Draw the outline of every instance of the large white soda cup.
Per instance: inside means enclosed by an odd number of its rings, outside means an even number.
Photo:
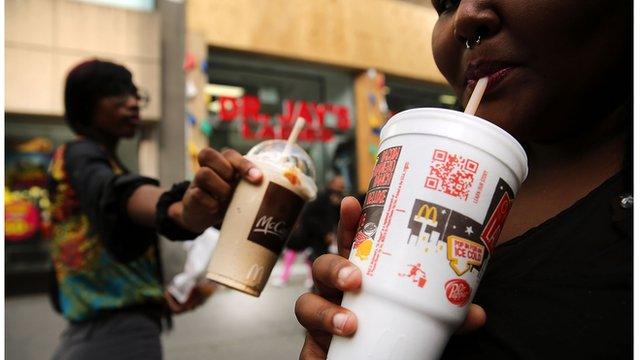
[[[305,203],[316,198],[315,169],[312,160],[306,152],[296,144],[288,144],[282,140],[268,140],[253,147],[245,156],[263,171],[263,182],[259,185],[254,185],[244,180],[240,181],[234,193],[221,226],[219,240],[208,267],[207,278],[224,285],[257,297],[261,293],[293,227]]]
[[[528,171],[526,154],[518,142],[502,129],[478,117],[456,111],[432,108],[420,108],[402,112],[392,117],[382,130],[378,157],[367,192],[357,232],[349,259],[360,268],[363,278],[361,291],[356,294],[346,293],[341,304],[356,314],[359,326],[352,338],[334,336],[328,354],[328,360],[383,359],[423,360],[439,358],[449,338],[464,319],[515,196]]]

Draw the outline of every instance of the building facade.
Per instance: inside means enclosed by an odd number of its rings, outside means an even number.
[[[349,193],[364,193],[376,156],[380,128],[392,114],[410,108],[426,106],[451,107],[456,103],[435,65],[429,46],[432,26],[438,17],[428,1],[408,0],[156,0],[6,0],[5,5],[5,90],[6,96],[5,229],[7,294],[43,289],[49,269],[47,204],[43,181],[52,148],[73,138],[63,119],[63,81],[70,68],[84,59],[96,57],[121,63],[133,71],[134,81],[150,95],[151,103],[142,112],[143,125],[137,137],[123,142],[118,152],[128,167],[147,176],[159,177],[165,186],[193,175],[197,168],[196,153],[205,146],[234,148],[243,153],[262,140],[286,137],[297,117],[307,120],[299,141],[315,161],[319,189],[335,174],[344,175]],[[185,254],[179,245],[162,242],[167,274],[176,273]]]

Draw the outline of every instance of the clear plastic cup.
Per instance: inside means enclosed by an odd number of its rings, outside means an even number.
[[[257,144],[245,156],[261,169],[264,177],[261,184],[256,186],[241,179],[234,193],[221,227],[219,240],[209,265],[207,274],[208,278],[224,285],[255,296],[260,295],[297,219],[304,204],[316,197],[315,168],[312,160],[302,148],[295,144],[284,155],[286,140],[270,140]]]

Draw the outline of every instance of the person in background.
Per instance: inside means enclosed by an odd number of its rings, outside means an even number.
[[[309,259],[312,264],[319,257],[329,252],[333,249],[337,250],[337,239],[335,235],[339,218],[340,204],[345,195],[345,180],[343,176],[335,174],[330,178],[324,191],[322,191],[314,201],[310,203],[301,215],[301,223],[306,230],[305,235],[310,240],[312,250]]]
[[[432,47],[436,64],[463,104],[467,103],[476,81],[488,75],[489,85],[476,114],[506,130],[524,145],[529,161],[529,175],[516,198],[467,317],[460,331],[468,334],[452,337],[442,359],[631,359],[633,353],[632,214],[633,210],[632,157],[632,69],[632,1],[583,0],[431,0],[439,16],[432,33]],[[353,197],[342,201],[339,237],[340,255],[324,255],[315,262],[313,272],[319,290],[300,296],[294,310],[300,322],[308,331],[299,359],[325,359],[332,335],[349,336],[357,332],[358,320],[352,312],[338,305],[343,291],[358,291],[362,280],[361,271],[347,259],[359,217],[360,205]]]
[[[176,183],[169,191],[159,187],[159,181],[132,173],[119,160],[116,151],[120,139],[133,137],[140,122],[139,113],[142,99],[129,71],[121,65],[99,60],[88,60],[74,67],[67,76],[64,91],[65,119],[78,138],[55,149],[49,172],[49,189],[53,227],[51,250],[56,279],[52,292],[54,305],[69,322],[53,359],[162,359],[160,339],[161,319],[169,311],[179,313],[193,308],[203,302],[211,293],[212,287],[204,283],[194,289],[186,303],[180,304],[169,297],[164,291],[160,265],[157,232],[173,240],[193,239],[210,226],[221,221],[228,196],[236,182],[241,176],[253,183],[260,183],[262,174],[234,150],[220,153],[205,148],[199,155],[200,167],[193,182]]]
[[[320,192],[316,199],[307,204],[293,230],[283,253],[283,272],[271,282],[276,286],[282,286],[288,282],[292,268],[298,253],[305,253],[307,257],[305,262],[309,267],[308,276],[304,287],[310,287],[314,284],[311,275],[311,266],[318,257],[329,252],[331,248],[336,248],[335,232],[337,227],[340,203],[345,195],[345,181],[341,175],[333,175],[327,183],[325,190]]]

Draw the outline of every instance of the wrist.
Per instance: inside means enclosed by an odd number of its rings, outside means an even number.
[[[184,182],[173,185],[170,190],[163,193],[160,197],[156,206],[156,225],[159,233],[172,240],[191,240],[197,237],[200,232],[193,232],[186,226],[183,220],[183,208],[182,199],[189,186],[189,182]]]
[[[182,218],[183,209],[183,205],[181,201],[177,201],[179,202],[175,202],[168,207],[168,211],[167,211],[169,218],[177,224],[186,229],[187,229]]]

